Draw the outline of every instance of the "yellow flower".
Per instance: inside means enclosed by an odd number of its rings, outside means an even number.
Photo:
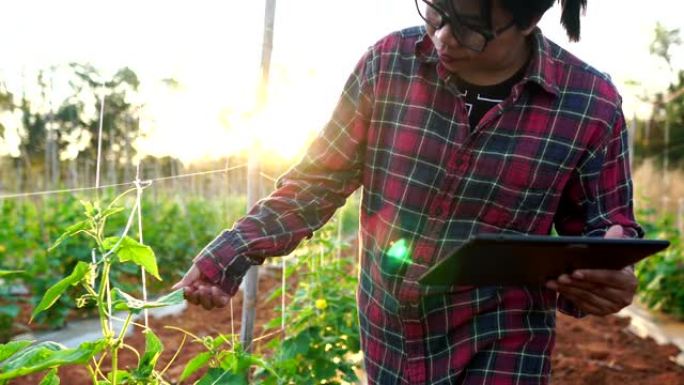
[[[4,253],[6,251],[6,247],[4,245],[0,244],[0,253]]]
[[[319,299],[315,301],[315,306],[317,309],[324,310],[327,308],[327,301],[324,299]]]

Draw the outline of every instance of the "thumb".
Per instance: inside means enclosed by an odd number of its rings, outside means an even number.
[[[173,285],[172,289],[175,290],[181,288],[190,286],[194,282],[200,278],[201,274],[198,268],[193,264],[191,268],[186,273],[180,281]]]
[[[622,226],[620,225],[612,225],[606,232],[604,236],[604,238],[623,238],[624,236],[624,230]]]

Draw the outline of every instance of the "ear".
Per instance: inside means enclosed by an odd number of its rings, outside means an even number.
[[[527,28],[521,31],[524,36],[529,36],[536,28],[541,19],[542,15],[535,17]]]

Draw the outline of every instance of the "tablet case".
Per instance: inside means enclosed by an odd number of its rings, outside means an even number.
[[[621,269],[668,247],[670,241],[662,240],[591,238],[585,237],[521,235],[479,234],[468,240],[427,271],[418,281],[424,285],[470,285],[479,286],[502,285],[539,285],[564,273],[569,273],[576,269]]]

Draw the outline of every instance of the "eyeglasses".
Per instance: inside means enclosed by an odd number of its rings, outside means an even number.
[[[484,51],[488,43],[496,38],[504,32],[515,25],[515,20],[500,28],[492,31],[474,24],[480,21],[478,17],[469,17],[465,15],[460,15],[452,9],[451,0],[442,1],[426,0],[415,0],[416,7],[421,18],[431,27],[438,30],[449,24],[452,34],[459,43],[465,47],[479,53]],[[435,2],[446,3],[448,11],[436,5]],[[467,19],[473,19],[472,22]]]

